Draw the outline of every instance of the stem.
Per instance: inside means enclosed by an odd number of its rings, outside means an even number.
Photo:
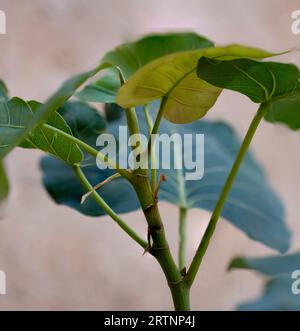
[[[256,131],[258,126],[268,109],[268,104],[263,103],[259,108],[254,118],[251,123],[247,133],[241,146],[235,161],[233,165],[230,173],[226,181],[217,203],[214,210],[209,223],[199,246],[194,257],[185,279],[186,284],[191,287],[201,264],[203,258],[206,252],[211,238],[214,232],[227,198],[235,179],[241,164],[247,152]]]
[[[146,249],[147,245],[147,242],[145,241],[132,229],[110,208],[97,192],[93,190],[93,187],[88,180],[79,166],[74,166],[73,168],[78,178],[87,191],[92,191],[92,193],[91,194],[97,203],[106,213],[108,215],[134,240],[143,248]]]
[[[165,107],[167,100],[167,96],[166,96],[162,98],[161,104],[156,118],[150,135],[148,143],[148,148],[147,146],[148,151],[148,155],[150,155],[151,154],[152,146],[154,146],[154,140],[153,135],[156,135],[158,132],[159,127],[165,111]]]
[[[120,169],[118,164],[115,163],[106,156],[99,152],[95,149],[89,145],[77,138],[63,131],[52,126],[47,124],[43,124],[43,126],[50,130],[57,133],[62,136],[63,136],[71,141],[72,141],[82,148],[88,153],[96,158],[97,158],[104,162],[108,163],[111,168],[115,169],[118,173],[124,177],[129,180],[131,177],[131,173],[128,171],[124,169]]]
[[[151,145],[151,160],[150,164],[151,168],[151,183],[152,191],[153,193],[156,189],[157,185],[157,178],[156,161],[155,146],[152,142]],[[151,117],[149,113],[147,105],[145,105],[144,108],[145,117],[148,128],[149,133],[149,137],[150,139],[151,135],[153,127],[153,122]]]
[[[187,212],[186,208],[182,208],[182,206],[179,210],[179,249],[178,253],[179,263],[179,269],[182,270],[185,266],[185,251],[186,231],[186,216]]]
[[[130,108],[125,110],[128,127],[130,135],[139,134],[140,132],[138,121],[135,109],[134,108]]]
[[[137,151],[135,147],[141,146],[142,143],[140,137],[140,131],[137,117],[136,112],[134,108],[130,108],[125,110],[126,112],[126,116],[129,132],[130,135],[138,135],[138,139],[136,143],[136,146],[132,146],[132,149],[135,155],[136,160],[137,160],[141,158],[141,154]],[[144,167],[139,167],[134,170],[134,172],[144,175],[148,175],[148,170],[143,168]]]
[[[139,199],[143,211],[148,224],[148,227],[153,243],[148,249],[150,254],[154,256],[160,265],[164,273],[171,291],[175,309],[178,310],[190,310],[189,301],[189,290],[184,281],[183,282],[183,277],[177,267],[171,254],[158,208],[157,201],[154,196],[149,182],[147,177],[136,175],[136,178],[132,182]]]

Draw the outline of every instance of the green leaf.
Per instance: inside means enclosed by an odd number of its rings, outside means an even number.
[[[9,183],[8,179],[3,162],[0,161],[0,204],[6,199],[9,193]]]
[[[217,87],[224,88],[242,93],[247,96],[254,102],[261,103],[268,102],[269,109],[265,117],[266,121],[282,123],[293,129],[300,129],[300,74],[299,70],[295,65],[272,62],[259,62],[247,59],[240,59],[228,61],[222,61],[203,57],[199,60],[198,69],[198,74],[200,78]]]
[[[33,117],[30,114],[30,119],[28,119],[29,114],[26,110],[28,106],[22,99],[15,98],[7,102],[0,99],[0,160],[4,158],[11,150],[22,142],[32,130],[42,123],[46,121],[48,117],[52,114],[68,100],[84,82],[98,73],[99,71],[108,67],[108,65],[101,64],[95,69],[75,76],[65,82],[58,91],[51,96],[46,103],[40,106]],[[11,111],[16,106],[21,112],[15,117],[18,117],[16,122],[11,122],[16,119],[10,117]],[[26,126],[19,125],[20,122],[26,123]],[[26,111],[23,119],[22,109]],[[13,123],[18,123],[15,128]]]
[[[212,47],[213,43],[207,39],[194,33],[168,33],[170,34],[158,35],[150,35],[134,42],[122,44],[112,51],[107,53],[102,60],[102,63],[107,63],[111,66],[120,69],[126,80],[127,79],[140,68],[146,64],[158,58],[175,52]],[[119,75],[115,69],[111,70],[109,75],[103,77],[94,83],[88,85],[81,91],[77,95],[80,100],[89,102],[112,103],[116,102],[116,96],[117,92],[120,87],[120,82]]]
[[[236,269],[246,269],[256,271],[264,275],[271,276],[290,275],[295,270],[300,268],[300,251],[292,254],[286,255],[281,255],[266,257],[255,258],[243,257],[237,257],[231,260],[229,267],[229,270]]]
[[[265,283],[264,291],[261,297],[249,302],[238,305],[238,310],[274,310],[287,311],[300,310],[300,302],[299,297],[292,292],[292,286],[296,279],[292,277],[293,272],[300,269],[300,251],[292,254],[277,256],[262,257],[258,258],[237,257],[232,260],[229,267],[231,269],[249,269],[272,278]]]
[[[8,101],[0,100],[0,156],[3,156],[11,147],[23,132],[26,128],[26,125],[31,122],[33,117],[30,108],[26,102],[21,99],[17,98],[13,98]]]
[[[298,69],[295,65],[272,62],[259,62],[248,59],[237,59],[229,61],[224,61],[203,57],[199,60],[197,72],[200,78],[218,87],[224,88],[237,91],[249,97],[253,102],[260,103],[267,102],[273,98],[294,92],[298,85],[298,79],[300,78],[300,74]]]
[[[156,156],[161,162],[157,173],[162,173],[167,177],[167,181],[162,184],[159,191],[159,199],[187,209],[198,208],[212,211],[214,207],[240,146],[240,141],[230,127],[224,123],[199,121],[186,125],[172,125],[163,119],[159,133],[173,134],[177,132],[182,138],[185,133],[193,135],[193,140],[186,143],[184,147],[187,157],[202,159],[201,150],[195,143],[195,134],[203,133],[205,137],[205,146],[204,150],[205,170],[204,177],[200,180],[186,180],[186,175],[192,171],[185,167],[181,170],[175,169],[174,163],[183,151],[177,146],[171,150],[171,169],[162,169],[163,156],[167,154]],[[284,212],[282,204],[271,188],[261,168],[249,153],[248,154],[231,192],[222,214],[225,218],[252,238],[280,251],[284,251],[289,247],[290,234],[284,222]],[[90,197],[82,206],[79,201],[85,192],[71,170],[55,159],[44,158],[42,164],[44,185],[52,197],[57,203],[67,205],[85,214],[92,216],[99,216],[105,214]],[[97,191],[115,211],[119,213],[132,211],[140,208],[138,201],[134,192],[124,179],[120,178],[107,183]],[[114,173],[109,170],[103,171],[99,170],[94,161],[83,169],[88,179],[95,185]],[[113,134],[118,141],[119,127],[127,122],[124,116],[108,124],[108,132]],[[145,135],[148,130],[142,111],[138,111],[138,120],[142,131]]]
[[[117,96],[117,103],[124,108],[128,108],[140,105],[147,104],[152,101],[163,97],[167,98],[164,111],[164,116],[170,121],[176,123],[186,123],[194,121],[204,116],[207,112],[215,103],[222,89],[211,85],[197,77],[196,70],[199,58],[203,56],[214,58],[212,57],[225,58],[248,57],[261,59],[275,55],[259,49],[236,45],[230,45],[225,47],[218,47],[175,53],[158,59],[146,65],[137,71],[120,89]]]
[[[46,126],[43,124],[40,125],[30,132],[30,133],[22,143],[21,141],[20,147],[27,148],[37,148],[58,158],[70,164],[79,164],[83,159],[83,154],[77,145],[64,136],[60,136],[50,128],[56,128],[71,135],[73,133],[61,115],[55,112],[47,119]],[[18,116],[21,120],[19,124],[23,126],[27,126],[26,118],[28,122],[34,115],[34,114],[41,105],[39,102],[34,101],[30,101],[27,103],[28,107],[23,109],[23,114]],[[24,112],[29,112],[28,116],[24,116]],[[12,112],[16,112],[18,109],[12,109]]]

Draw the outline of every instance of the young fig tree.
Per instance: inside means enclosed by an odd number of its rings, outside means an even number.
[[[171,293],[175,310],[190,310],[190,291],[219,219],[223,217],[251,238],[282,253],[288,251],[290,240],[290,232],[285,223],[284,209],[280,200],[271,187],[262,168],[248,150],[257,128],[262,120],[283,123],[294,129],[300,129],[300,100],[299,69],[293,65],[263,61],[280,54],[271,53],[257,48],[240,45],[215,46],[212,41],[193,33],[173,33],[162,35],[151,35],[131,43],[123,44],[106,54],[95,69],[71,78],[52,96],[44,103],[9,97],[5,84],[1,83],[0,106],[0,161],[15,147],[37,148],[49,155],[42,158],[43,185],[56,203],[66,205],[89,217],[100,217],[107,214],[133,240],[141,247],[141,252],[152,255],[160,265]],[[203,120],[204,116],[212,109],[223,89],[230,89],[245,94],[254,102],[260,104],[242,143],[228,124]],[[199,237],[199,245],[189,266],[186,262],[186,218],[191,207],[211,211],[211,217],[203,237]],[[144,235],[139,234],[122,219],[122,214],[135,210],[141,210],[141,220],[145,225]],[[165,222],[173,222],[178,228],[178,251],[176,255],[170,249],[164,226]],[[162,219],[159,209],[159,201],[165,201],[178,207],[178,226],[173,220]],[[0,162],[0,199],[7,198],[8,184],[3,166]],[[97,111],[93,103],[104,103],[104,112]],[[101,76],[85,84],[100,72]]]

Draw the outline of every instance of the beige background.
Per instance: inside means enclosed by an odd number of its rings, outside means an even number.
[[[276,51],[299,47],[300,35],[296,36],[291,33],[291,11],[300,8],[299,0],[225,0],[109,0],[1,0],[0,9],[7,12],[7,36],[0,35],[1,52],[0,57],[1,77],[7,82],[12,94],[31,99],[43,100],[53,92],[61,82],[73,74],[93,67],[105,52],[119,43],[153,31],[192,30],[209,37],[220,44],[232,42],[245,43]],[[11,194],[0,225],[0,269],[5,270],[7,277],[8,294],[0,297],[0,309],[99,309],[136,310],[171,309],[171,301],[162,273],[157,264],[150,256],[143,256],[140,248],[126,237],[111,220],[87,218],[68,208],[55,206],[41,186],[38,164],[40,152],[16,150],[6,159],[12,183]],[[252,241],[224,220],[219,225],[193,289],[192,302],[194,309],[233,309],[237,303],[260,293],[262,283],[260,278],[250,273],[241,271],[226,273],[228,259],[237,254],[261,255],[272,251]],[[273,186],[280,194],[286,206],[288,223],[294,234],[293,249],[299,248],[300,231],[299,212],[300,174],[299,133],[293,133],[284,128],[263,123],[252,146],[258,158],[267,170]],[[256,107],[242,96],[226,92],[208,117],[229,120],[240,134],[244,133]],[[194,209],[188,216],[188,252],[190,257],[196,247],[210,215]],[[162,213],[166,220],[166,228],[175,252],[177,229],[177,209],[167,204],[161,204]],[[145,223],[139,212],[124,215],[126,220],[144,235],[146,231]],[[291,53],[281,59],[300,64],[300,53]]]

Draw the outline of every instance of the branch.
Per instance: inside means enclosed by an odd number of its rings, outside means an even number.
[[[148,143],[148,156],[150,156],[152,147],[153,144],[154,146],[154,139],[152,139],[152,136],[157,134],[158,132],[159,127],[165,111],[165,107],[167,100],[167,96],[166,96],[162,98],[161,104],[156,118],[150,135]]]
[[[259,124],[263,118],[268,108],[268,104],[261,104],[254,118],[251,123],[247,133],[241,146],[236,159],[233,165],[230,173],[226,181],[212,215],[210,221],[199,246],[193,259],[190,267],[185,278],[185,281],[188,286],[191,287],[201,264],[203,258],[206,252],[211,238],[214,232],[224,206],[237,174],[243,160],[247,152]]]
[[[152,142],[151,144],[151,156],[150,160],[151,160],[150,164],[151,168],[151,183],[152,191],[154,192],[157,185],[156,184],[157,171],[156,168],[156,161],[155,146]],[[151,138],[151,135],[153,127],[153,122],[151,117],[149,113],[147,105],[145,105],[144,108],[144,112],[146,121],[148,128],[149,134],[149,138]]]
[[[91,193],[93,197],[97,203],[106,213],[108,215],[126,232],[129,236],[139,244],[142,248],[146,249],[147,245],[147,242],[145,241],[132,229],[112,210],[96,191],[93,191],[93,187],[88,180],[79,166],[74,166],[73,168],[78,178],[87,191],[92,191],[92,193]]]

